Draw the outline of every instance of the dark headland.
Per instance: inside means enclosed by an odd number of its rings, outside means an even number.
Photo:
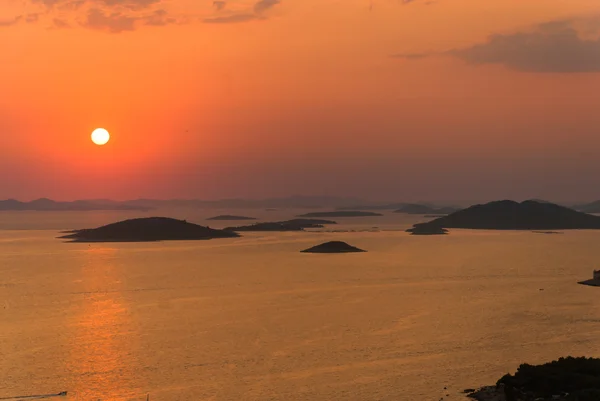
[[[347,253],[366,252],[366,251],[355,247],[341,241],[331,241],[310,248],[300,252],[307,253]]]
[[[315,217],[363,217],[382,216],[382,214],[373,212],[363,211],[341,211],[337,211],[321,212],[312,212],[297,216],[300,217],[310,217],[308,218]]]
[[[93,229],[74,230],[69,234],[58,238],[72,240],[72,242],[141,242],[175,240],[204,240],[216,238],[231,238],[240,236],[237,233],[229,231],[212,229],[208,227],[198,225],[181,220],[163,217],[152,217],[148,218],[141,218],[126,220]]]
[[[550,203],[531,201],[518,202],[506,200],[472,206],[426,223],[415,224],[411,230],[425,230],[434,231],[443,228],[481,229],[494,230],[545,230],[543,231],[574,229],[600,229],[600,217],[576,211],[563,206]]]
[[[540,365],[521,364],[514,375],[508,374],[499,379],[495,386],[490,386],[475,390],[465,390],[469,397],[481,401],[497,400],[518,401],[550,400],[567,401],[600,401],[600,359],[580,357],[568,357]]]
[[[431,215],[445,215],[453,213],[460,209],[449,207],[445,207],[439,208],[431,207],[427,205],[419,204],[407,204],[394,211],[394,213],[416,214]]]
[[[256,220],[256,218],[252,217],[241,216],[231,215],[218,215],[220,216],[216,216],[212,217],[206,219],[208,220],[223,221],[235,221],[252,220]]]
[[[318,219],[294,219],[290,220],[277,222],[268,222],[258,223],[246,226],[230,227],[224,229],[228,231],[301,231],[308,228],[322,228],[326,225],[331,224],[337,224],[335,221]]]

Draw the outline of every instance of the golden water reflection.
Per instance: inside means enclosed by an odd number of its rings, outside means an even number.
[[[122,282],[122,272],[114,262],[119,251],[112,248],[95,246],[85,251],[85,262],[82,267],[82,291],[80,301],[76,301],[69,334],[70,356],[67,363],[74,381],[71,386],[76,399],[82,401],[100,400],[104,401],[144,399],[142,395],[143,391],[135,386],[135,368],[132,357],[137,337],[132,321]]]

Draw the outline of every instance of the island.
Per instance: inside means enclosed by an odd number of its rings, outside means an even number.
[[[441,228],[483,229],[490,230],[526,230],[547,231],[573,229],[600,229],[600,217],[580,212],[555,204],[528,200],[521,203],[509,200],[503,200],[473,206],[436,219],[429,222],[416,224],[408,231],[416,229],[434,231]]]
[[[230,231],[213,229],[187,222],[187,221],[164,217],[152,217],[148,218],[139,218],[126,220],[92,229],[73,230],[69,234],[59,237],[61,239],[72,240],[69,242],[141,242],[175,240],[204,240],[216,238],[229,238],[240,237],[237,233]]]
[[[66,212],[71,211],[147,211],[153,208],[132,202],[128,201],[123,202],[108,200],[78,200],[67,202],[56,201],[46,198],[41,198],[28,202],[24,202],[13,199],[0,200],[0,211],[62,211]]]
[[[435,208],[427,205],[419,204],[407,204],[393,212],[395,213],[416,214],[431,215],[445,215],[453,213],[460,209],[449,207]]]
[[[410,235],[444,235],[448,234],[448,230],[445,229],[440,227],[434,226],[417,226],[410,229],[406,230],[408,232],[412,234]]]
[[[499,379],[495,386],[489,386],[474,390],[465,390],[469,397],[479,401],[499,400],[516,401],[550,400],[567,401],[595,401],[600,400],[600,359],[595,358],[575,357],[570,356],[540,365],[521,364],[514,375],[508,374]]]
[[[399,209],[405,206],[405,203],[389,203],[387,204],[381,204],[361,205],[341,207],[336,208],[337,210],[344,211],[360,211],[367,210],[365,211],[372,210],[394,210]]]
[[[337,210],[339,211],[319,212],[312,212],[303,214],[296,217],[366,217],[383,216],[382,214],[373,212],[363,211],[343,211]]]
[[[258,223],[246,226],[230,227],[225,228],[224,230],[237,232],[238,231],[302,231],[308,228],[322,228],[326,225],[331,224],[337,224],[335,221],[318,219],[294,219],[290,220],[277,222],[268,222]]]
[[[593,214],[600,213],[600,201],[595,201],[590,203],[581,205],[576,205],[573,209],[583,212]]]
[[[243,216],[229,215],[218,215],[220,216],[216,216],[208,218],[206,219],[208,220],[223,221],[235,221],[252,220],[256,220],[256,218]]]
[[[349,253],[366,252],[366,251],[355,247],[341,241],[331,241],[300,251],[303,253]]]

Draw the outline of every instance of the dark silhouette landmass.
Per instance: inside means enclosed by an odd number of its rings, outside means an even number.
[[[45,198],[42,198],[28,202],[22,202],[14,199],[0,200],[0,211],[118,211],[122,210],[129,211],[149,211],[151,207],[140,205],[130,202],[122,202],[107,200],[79,200],[68,202],[60,202]]]
[[[231,221],[252,220],[256,220],[256,218],[243,216],[227,215],[218,215],[220,216],[216,216],[209,218],[206,219],[208,220],[227,221]]]
[[[268,222],[258,223],[246,226],[230,227],[224,229],[228,231],[302,231],[307,228],[322,228],[328,224],[337,224],[335,221],[318,219],[293,219],[291,220],[276,222]]]
[[[429,215],[433,214],[440,215],[444,215],[453,213],[459,210],[455,208],[449,207],[435,208],[427,205],[419,204],[407,204],[399,209],[394,211],[394,213],[418,214]]]
[[[363,200],[352,198],[321,196],[298,196],[300,195],[278,198],[254,199],[223,199],[213,200],[191,199],[171,199],[167,200],[147,199],[138,199],[127,202],[154,208],[165,207],[209,208],[228,209],[228,210],[237,209],[305,209],[334,208],[352,205],[362,203],[368,203]]]
[[[300,252],[307,253],[345,253],[366,252],[366,251],[355,247],[341,241],[331,241],[310,248]]]
[[[600,401],[600,359],[580,357],[566,357],[540,365],[521,364],[514,375],[508,374],[499,379],[495,386],[491,386],[476,390],[465,390],[471,398],[478,400],[490,400],[495,395],[503,395],[507,401],[557,400],[562,401]]]
[[[58,238],[72,240],[72,242],[140,242],[155,241],[178,240],[203,240],[217,238],[229,238],[238,237],[239,234],[229,231],[212,229],[208,227],[198,225],[181,220],[163,217],[152,217],[148,218],[141,218],[126,220],[93,229],[74,230],[69,234]]]
[[[579,205],[574,206],[574,209],[582,212],[589,213],[600,213],[600,199],[599,201],[595,201],[587,204]]]
[[[445,229],[440,227],[432,226],[420,226],[416,227],[416,226],[412,228],[405,231],[412,233],[410,234],[413,235],[446,235],[449,231]]]
[[[577,229],[600,229],[600,217],[576,211],[563,206],[549,203],[541,203],[534,201],[525,201],[520,203],[507,200],[472,206],[443,217],[424,223],[415,224],[411,230],[417,229],[422,230],[433,230],[441,228],[454,228],[500,230],[554,230]]]
[[[297,217],[361,217],[378,216],[382,216],[382,214],[373,212],[361,211],[331,211],[327,212],[312,212],[300,215]]]
[[[346,210],[353,211],[386,210],[396,210],[404,207],[407,203],[389,203],[385,204],[380,204],[364,205],[366,204],[353,206],[338,207],[337,210],[342,210],[342,211]]]

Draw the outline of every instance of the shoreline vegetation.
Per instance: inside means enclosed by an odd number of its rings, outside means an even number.
[[[500,378],[495,386],[487,386],[476,389],[468,389],[463,392],[469,397],[478,401],[543,401],[547,400],[562,401],[600,401],[600,358],[574,357],[568,356],[554,361],[539,365],[520,364],[515,374],[507,374]]]

